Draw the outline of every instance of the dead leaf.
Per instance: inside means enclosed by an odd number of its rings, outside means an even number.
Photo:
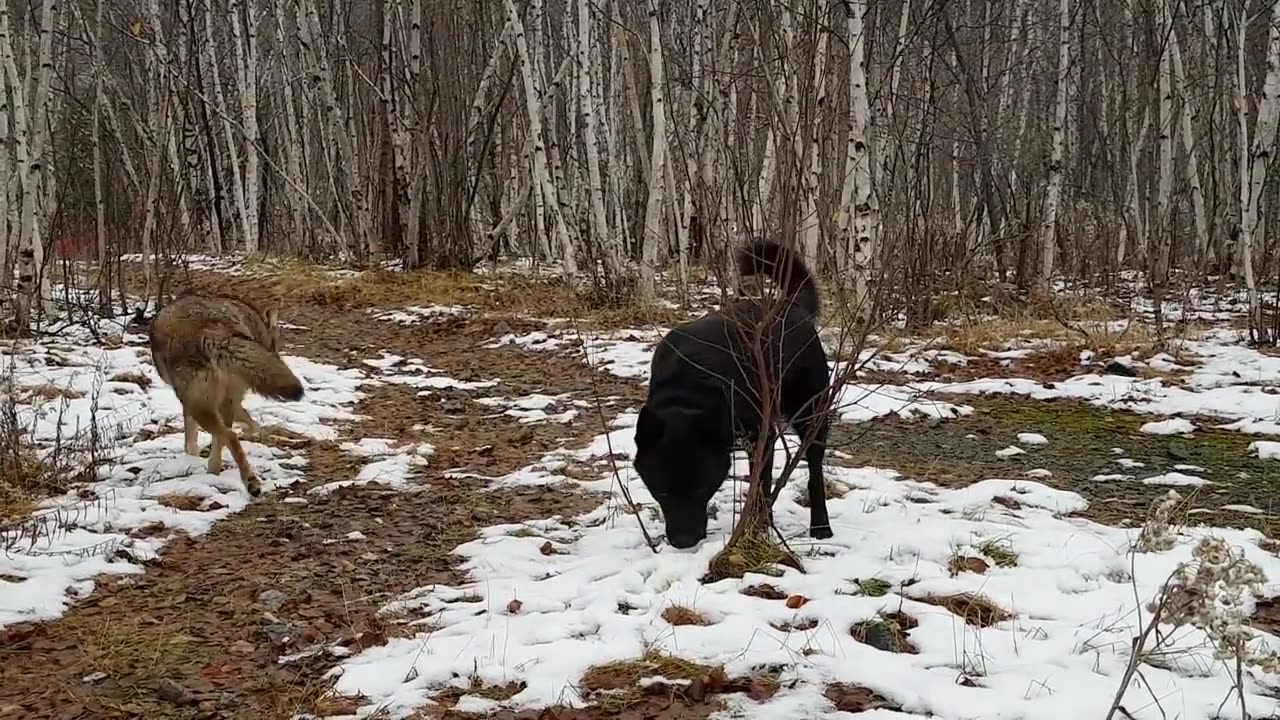
[[[797,609],[806,604],[809,600],[804,595],[794,594],[787,598],[786,605],[789,609]]]

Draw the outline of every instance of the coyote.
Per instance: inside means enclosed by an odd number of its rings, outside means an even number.
[[[247,390],[279,400],[300,400],[304,392],[301,382],[278,356],[280,340],[276,310],[265,310],[248,301],[220,295],[184,294],[160,311],[151,322],[150,339],[153,360],[161,378],[174,389],[184,411],[184,451],[198,456],[197,433],[200,426],[213,436],[208,462],[208,471],[217,475],[222,469],[222,447],[230,449],[243,483],[251,495],[260,495],[260,484],[249,464],[232,423],[243,422],[251,432],[257,433],[258,426],[240,404]]]

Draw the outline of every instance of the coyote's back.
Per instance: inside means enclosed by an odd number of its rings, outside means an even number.
[[[283,400],[299,400],[303,394],[302,384],[278,356],[280,339],[275,311],[263,309],[247,301],[218,295],[184,295],[164,308],[152,321],[150,337],[153,360],[162,379],[173,387],[181,400],[196,376],[240,395],[247,389],[265,396]]]

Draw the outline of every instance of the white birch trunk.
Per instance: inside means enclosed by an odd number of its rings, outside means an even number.
[[[1068,0],[1059,0],[1059,26],[1056,92],[1052,131],[1052,148],[1048,168],[1049,177],[1040,236],[1041,260],[1038,281],[1044,287],[1048,287],[1053,273],[1056,245],[1057,220],[1063,179],[1064,127],[1067,111],[1067,86],[1069,81],[1071,16]]]
[[[592,48],[592,22],[589,0],[577,0],[578,47],[578,97],[582,119],[582,128],[587,169],[587,192],[589,197],[591,224],[595,232],[607,282],[616,284],[622,276],[621,248],[606,216],[600,164],[596,115],[596,98],[589,59]]]
[[[534,184],[535,212],[540,223],[546,212],[551,214],[553,227],[562,256],[562,271],[567,281],[572,283],[577,273],[575,252],[562,215],[557,196],[548,168],[547,155],[542,121],[543,109],[535,80],[536,65],[528,45],[524,27],[514,0],[505,0],[508,21],[512,28],[525,92],[525,103],[530,125],[530,134],[533,142],[532,165]]]
[[[8,3],[0,11],[0,52],[3,56],[11,96],[14,100],[14,120],[18,158],[20,205],[18,244],[18,279],[15,325],[21,329],[30,329],[34,310],[41,307],[46,296],[47,279],[44,275],[44,250],[39,203],[43,156],[43,145],[47,130],[46,114],[49,86],[52,73],[52,49],[54,22],[58,8],[54,0],[43,0],[41,4],[38,57],[34,92],[29,114],[24,97],[24,84],[18,74],[12,44]]]
[[[287,191],[291,219],[298,247],[306,247],[309,235],[306,222],[307,214],[307,200],[295,186],[301,186],[306,182],[303,171],[304,159],[300,138],[306,128],[299,128],[299,118],[295,106],[294,91],[287,79],[293,68],[288,68],[290,55],[287,49],[289,41],[284,30],[284,13],[273,13],[275,17],[277,47],[282,48],[277,67],[279,74],[279,85],[283,99],[283,111],[282,134],[284,147],[285,171],[292,180]]]
[[[244,181],[240,164],[237,136],[229,115],[224,113],[219,113],[223,137],[227,147],[228,163],[232,181],[231,198],[242,237],[247,239],[249,232],[247,221],[248,213],[244,203]],[[220,73],[214,53],[215,44],[213,29],[215,21],[211,1],[205,6],[205,42],[201,44],[202,62],[206,74],[211,80],[213,96],[212,100],[220,108],[225,106],[225,97]]]
[[[842,237],[837,257],[850,263],[851,307],[858,318],[866,318],[871,310],[870,291],[878,245],[880,219],[878,201],[873,185],[873,158],[867,137],[871,124],[867,82],[865,50],[867,29],[865,19],[867,0],[845,0],[849,72],[850,108],[838,228]]]
[[[816,52],[814,75],[816,87],[815,109],[811,116],[808,144],[808,165],[805,184],[804,214],[800,224],[800,244],[808,267],[818,270],[821,266],[820,257],[821,224],[818,215],[818,197],[821,185],[823,145],[822,120],[826,105],[827,90],[825,81],[827,48],[830,33],[820,28]],[[832,0],[832,4],[823,4],[824,11],[820,24],[825,27],[831,6],[843,0]]]
[[[1151,282],[1162,285],[1166,282],[1169,266],[1171,238],[1173,228],[1170,217],[1172,210],[1172,192],[1174,168],[1173,113],[1173,65],[1169,43],[1165,43],[1161,54],[1158,76],[1158,89],[1159,95],[1157,115],[1158,131],[1158,168],[1156,210],[1156,223],[1149,229],[1153,236],[1156,253]],[[1167,37],[1172,31],[1171,15],[1166,1],[1160,0],[1159,25],[1161,35]]]
[[[1190,188],[1196,235],[1194,254],[1197,267],[1203,268],[1208,258],[1209,247],[1208,224],[1205,200],[1194,134],[1194,122],[1197,104],[1190,100],[1186,91],[1186,81],[1180,44],[1175,30],[1171,27],[1169,33],[1169,47],[1172,57],[1175,89],[1181,101],[1180,124],[1183,146],[1187,156],[1185,171]]]
[[[655,0],[648,0],[648,22],[650,34],[649,53],[649,65],[651,88],[652,136],[651,155],[649,165],[648,193],[644,225],[644,234],[641,258],[639,292],[642,302],[652,302],[656,297],[655,277],[659,246],[667,241],[664,229],[664,166],[666,162],[667,134],[666,130],[665,77],[663,61],[659,2]]]
[[[1244,277],[1248,298],[1251,330],[1255,341],[1266,344],[1269,340],[1262,312],[1261,298],[1256,283],[1253,265],[1253,250],[1260,226],[1260,205],[1269,162],[1274,152],[1277,127],[1280,123],[1280,0],[1275,0],[1272,5],[1266,57],[1267,69],[1259,103],[1255,129],[1250,143],[1247,124],[1248,107],[1245,103],[1244,88],[1245,81],[1244,60],[1247,18],[1243,10],[1238,33],[1238,47],[1237,110],[1241,143],[1241,221],[1239,245],[1240,269]]]
[[[245,146],[244,193],[240,206],[243,217],[245,250],[249,255],[260,251],[259,234],[259,209],[258,190],[260,177],[258,149],[259,134],[257,116],[257,13],[255,0],[245,0],[244,11],[245,19],[243,32],[241,25],[241,0],[228,0],[228,11],[232,32],[241,118]]]

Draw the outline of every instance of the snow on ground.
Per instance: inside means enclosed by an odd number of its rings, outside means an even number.
[[[36,443],[46,455],[56,445],[83,446],[95,420],[108,461],[94,481],[42,503],[31,519],[0,534],[0,625],[56,618],[75,600],[92,592],[96,575],[141,573],[142,562],[155,556],[171,533],[134,537],[130,531],[157,524],[195,536],[207,532],[214,523],[244,509],[250,500],[228,451],[224,453],[224,470],[216,476],[207,472],[207,460],[184,454],[180,402],[154,371],[142,336],[124,334],[122,346],[107,348],[91,346],[89,338],[72,334],[71,339],[3,346],[1,359],[14,378],[19,424],[30,429]],[[275,427],[320,440],[336,438],[336,430],[329,424],[354,419],[351,410],[359,396],[362,374],[287,355],[284,360],[302,380],[307,392],[302,401],[283,403],[250,396],[243,405],[268,435]],[[288,449],[246,440],[242,444],[266,492],[301,480],[306,458]],[[179,504],[186,509],[170,506],[173,495],[195,498]],[[211,438],[201,431],[200,444],[206,448]],[[149,439],[131,440],[141,430]]]
[[[1147,422],[1138,429],[1143,433],[1157,435],[1166,435],[1189,434],[1195,431],[1196,426],[1191,422],[1183,418],[1174,417],[1166,420]]]
[[[1201,528],[1184,531],[1168,552],[1131,553],[1136,530],[1108,527],[1068,515],[1088,506],[1082,497],[1028,480],[991,479],[960,490],[940,488],[876,468],[826,467],[827,481],[842,490],[828,502],[836,538],[819,544],[807,538],[808,510],[797,503],[803,484],[794,479],[775,509],[779,526],[803,556],[807,571],[702,584],[710,558],[724,546],[745,490],[746,457],[737,454],[734,478],[716,494],[709,538],[691,551],[647,548],[635,516],[626,510],[618,482],[625,482],[651,532],[663,530],[652,500],[631,469],[633,412],[578,451],[560,450],[502,478],[490,478],[493,487],[577,482],[587,490],[609,493],[609,500],[584,516],[491,527],[455,550],[472,581],[459,586],[424,586],[388,604],[387,611],[412,612],[428,630],[345,659],[334,671],[337,692],[369,699],[359,716],[403,717],[446,688],[523,682],[526,688],[504,703],[468,695],[458,705],[472,711],[582,703],[576,684],[591,665],[637,658],[650,649],[725,668],[730,676],[783,667],[782,691],[763,703],[734,695],[727,717],[813,718],[831,711],[824,686],[837,681],[869,687],[903,708],[903,712],[873,711],[868,717],[1008,718],[1069,719],[1104,716],[1124,673],[1132,640],[1145,620],[1145,607],[1198,539],[1209,532],[1224,538],[1274,578],[1280,578],[1280,559],[1258,548],[1259,532]],[[1243,348],[1218,353],[1195,351],[1209,359],[1182,388],[1134,378],[1088,375],[1049,387],[1027,380],[981,380],[960,385],[960,392],[1018,392],[1040,398],[1069,397],[1156,414],[1205,413],[1257,422],[1280,408],[1238,404],[1269,365]],[[1232,692],[1232,671],[1214,659],[1201,633],[1181,630],[1162,653],[1179,658],[1162,668],[1143,665],[1143,684],[1133,683],[1123,701],[1133,718],[1239,718],[1238,703],[1222,703]],[[946,421],[973,409],[929,398],[931,391],[957,392],[956,384],[920,382],[905,386],[852,384],[838,401],[842,420],[857,423],[892,413]],[[583,360],[604,371],[643,379],[658,332],[629,331],[591,336],[539,333],[490,341],[538,350],[585,345]],[[888,654],[853,640],[852,625],[899,610],[920,623],[907,634],[918,654]],[[1012,619],[979,630],[925,597],[981,593],[1014,615]],[[992,565],[986,574],[951,573],[955,555],[980,556],[995,541],[1017,554],[1014,565]],[[1247,707],[1254,718],[1280,711],[1273,689],[1280,678],[1253,674],[1246,680]],[[561,472],[567,463],[600,460],[613,452],[622,476],[581,482]],[[1101,476],[1094,479],[1189,487],[1210,483],[1188,466],[1153,477]],[[743,594],[743,588],[765,582],[809,600],[800,608]],[[672,604],[693,608],[710,624],[674,627],[660,616]],[[1232,355],[1254,369],[1249,380],[1221,372],[1213,358]],[[1195,429],[1187,420],[1175,418],[1153,422],[1151,430],[1184,433]],[[872,598],[859,590],[867,577],[888,582],[889,594]],[[1018,444],[1032,449],[1049,441],[1042,434],[1018,433]],[[1262,457],[1280,456],[1280,442],[1251,446]],[[898,356],[887,360],[922,376],[929,372]],[[1119,466],[1135,470],[1142,463],[1118,456]],[[481,399],[480,403],[505,408],[503,398]],[[1048,471],[1029,471],[1029,478],[1049,477]],[[1259,512],[1250,506],[1231,506],[1236,512]],[[1003,453],[1026,452],[1014,444]]]
[[[361,716],[403,717],[449,685],[526,683],[526,688],[501,705],[520,708],[582,703],[574,688],[590,666],[638,657],[649,648],[725,668],[732,677],[772,666],[783,667],[783,691],[763,704],[735,697],[736,717],[814,718],[830,710],[823,685],[838,681],[866,686],[904,707],[903,717],[1076,719],[1104,715],[1127,663],[1129,643],[1144,617],[1136,604],[1152,597],[1203,531],[1191,531],[1170,552],[1129,554],[1136,533],[1062,515],[1085,508],[1084,498],[1031,481],[989,480],[957,491],[939,488],[875,468],[827,468],[827,480],[848,491],[829,502],[835,539],[817,544],[807,538],[808,510],[797,503],[802,484],[793,481],[776,508],[778,525],[803,555],[807,573],[786,570],[780,577],[754,576],[707,585],[700,582],[710,559],[724,545],[744,489],[745,459],[738,457],[736,477],[719,491],[708,540],[688,552],[662,546],[656,554],[645,545],[635,516],[624,510],[619,493],[584,517],[491,527],[456,550],[472,583],[418,588],[387,607],[424,615],[431,630],[350,657],[335,670],[337,692],[369,698]],[[1134,685],[1124,700],[1133,718],[1231,718],[1239,711],[1220,706],[1232,689],[1231,671],[1214,661],[1194,632],[1177,639],[1177,671],[1143,666],[1147,690]],[[891,654],[857,643],[848,632],[853,625],[899,610],[920,623],[907,637],[919,654]],[[923,597],[980,592],[1015,616],[980,630]],[[955,554],[978,556],[991,540],[1017,553],[1016,565],[953,576],[948,565]],[[608,452],[632,455],[633,413],[577,454],[583,460]],[[1261,535],[1251,531],[1215,530],[1275,577],[1280,571],[1280,560],[1255,546]],[[761,581],[810,600],[799,609],[741,593]],[[1257,717],[1280,710],[1280,704],[1252,679],[1246,689],[1249,710]],[[660,616],[672,604],[693,608],[711,624],[673,627]],[[637,502],[652,507],[653,501],[624,461],[622,478]],[[880,598],[860,594],[858,579],[882,579],[893,589]],[[603,476],[586,487],[619,491],[613,477]],[[465,707],[490,710],[500,704],[472,696]],[[652,533],[662,529],[648,508],[642,514]],[[778,630],[784,623],[814,625],[810,631]],[[997,496],[1015,500],[1018,510],[992,503]]]
[[[381,320],[407,326],[468,314],[472,309],[461,306],[449,306],[433,305],[431,306],[408,306],[399,310],[384,311],[376,310],[371,311],[375,318]]]

